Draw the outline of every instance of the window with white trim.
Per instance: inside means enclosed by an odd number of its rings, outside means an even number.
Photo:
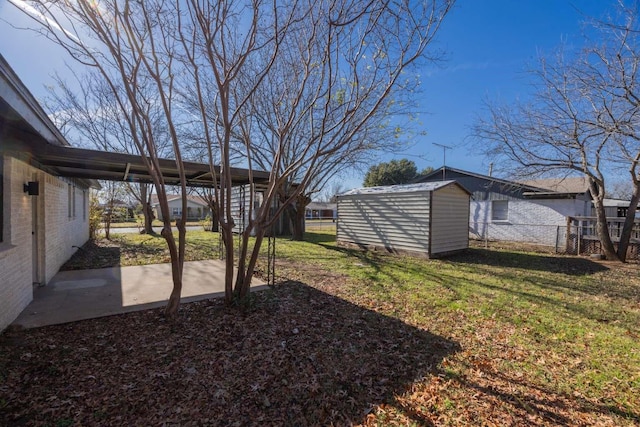
[[[492,221],[508,221],[508,200],[495,200],[491,202],[491,217]]]

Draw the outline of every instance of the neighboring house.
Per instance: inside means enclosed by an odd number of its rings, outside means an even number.
[[[61,177],[58,169],[44,166],[40,155],[47,146],[69,147],[68,143],[14,72],[0,54],[0,331],[11,323],[33,298],[33,287],[45,285],[80,246],[89,239],[88,209],[90,187],[100,187],[95,180]]]
[[[211,215],[211,211],[206,201],[202,197],[194,195],[187,195],[187,205],[186,220],[201,220]],[[171,194],[167,195],[170,216],[169,220],[175,220],[183,217],[182,206],[182,200],[180,195]],[[162,212],[159,206],[157,195],[153,194],[151,198],[151,204],[155,217],[160,220],[163,220]]]
[[[233,231],[236,232],[245,228],[249,221],[250,185],[237,185],[232,188],[231,195],[231,205],[232,215],[235,225]],[[203,197],[192,195],[187,195],[187,220],[201,220],[211,215],[211,210]],[[170,212],[170,219],[174,220],[182,216],[182,206],[181,195],[168,195],[168,201]],[[252,216],[254,220],[257,212],[263,202],[264,198],[261,186],[256,186],[258,190],[254,191]],[[288,229],[284,226],[286,220],[281,216],[274,225],[274,230],[275,234],[280,235],[284,233],[288,233]],[[155,217],[162,220],[162,215],[159,206],[157,195],[152,195],[151,204]],[[275,213],[275,208],[271,210]]]
[[[335,219],[337,212],[337,203],[315,202],[311,202],[306,206],[305,213],[305,219]]]
[[[565,242],[568,218],[587,216],[591,214],[591,198],[584,180],[571,178],[518,182],[506,180],[448,167],[443,170],[446,180],[454,180],[473,193],[470,204],[469,233],[473,238],[526,242],[554,246],[563,246]],[[442,180],[443,167],[421,178],[418,182],[433,182]]]
[[[444,181],[415,184],[372,187],[351,190],[338,196],[338,213],[337,240],[338,244],[355,245],[366,248],[382,249],[394,252],[406,252],[420,254],[428,257],[441,256],[466,249],[469,241],[468,225],[470,192],[454,181]]]
[[[108,214],[109,210],[113,208],[114,213],[111,220],[124,220],[131,219],[135,217],[135,206],[132,206],[132,204],[115,198],[112,202],[108,203],[103,203],[98,206],[103,210],[104,215]]]
[[[630,202],[629,200],[615,199],[611,199],[605,198],[603,202],[607,218],[625,218],[629,209]],[[592,208],[591,216],[595,216],[595,208]],[[636,210],[635,217],[638,218],[639,211]]]

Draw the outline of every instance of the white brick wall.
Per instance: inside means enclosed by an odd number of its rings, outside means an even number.
[[[40,281],[43,285],[50,280],[60,267],[77,250],[71,246],[80,246],[88,240],[89,235],[87,218],[82,216],[82,206],[83,188],[76,188],[76,218],[69,218],[67,207],[67,182],[38,170],[17,159],[9,157],[0,158],[4,163],[4,209],[5,233],[3,241],[0,245],[0,331],[12,322],[33,298],[33,260],[32,231],[33,205],[37,203],[38,215],[38,229]],[[23,184],[35,178],[40,182],[40,196],[30,196],[23,191]],[[88,190],[83,195],[88,198]]]
[[[474,238],[488,238],[494,240],[517,241],[555,246],[558,226],[566,227],[566,216],[576,216],[585,215],[585,201],[570,199],[554,199],[550,200],[508,200],[508,221],[491,221],[491,201],[472,201],[470,207],[470,235]]]
[[[44,226],[47,231],[44,237],[45,257],[44,282],[48,282],[57,272],[62,265],[72,256],[75,251],[89,239],[89,230],[86,215],[83,219],[82,204],[82,198],[88,199],[88,191],[83,192],[83,188],[76,186],[73,181],[46,175],[45,186]],[[69,212],[69,185],[71,185],[72,192],[75,196],[75,212]],[[88,200],[84,201],[88,207]]]
[[[23,184],[31,180],[34,169],[23,163],[11,158],[4,158],[4,220],[7,224],[0,248],[0,331],[10,324],[32,299],[32,272],[31,255],[32,251],[31,238],[31,213],[32,199],[23,190]]]

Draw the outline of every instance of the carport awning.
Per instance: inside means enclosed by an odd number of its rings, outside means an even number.
[[[140,156],[130,154],[106,152],[77,148],[48,145],[31,155],[42,165],[62,176],[84,179],[97,179],[106,180],[151,183],[152,178]],[[214,180],[209,165],[195,162],[184,162],[184,168],[188,186],[210,187],[214,185]],[[180,181],[178,169],[175,161],[170,159],[159,159],[160,170],[167,185],[178,185]],[[249,174],[246,169],[232,168],[231,173],[233,185],[249,184]],[[261,171],[253,171],[253,182],[258,184],[269,182],[269,173]],[[216,180],[219,184],[219,167],[215,167]]]
[[[92,179],[151,183],[152,179],[141,157],[137,155],[84,149],[70,147],[63,135],[50,120],[42,108],[0,55],[0,154],[8,153],[25,161],[54,175],[89,180],[88,185],[98,185]],[[188,186],[212,187],[215,181],[208,163],[185,162],[184,167]],[[160,159],[160,171],[167,185],[177,185],[180,181],[176,161],[169,159]],[[232,185],[240,185],[249,183],[250,171],[240,168],[231,168]],[[262,171],[252,171],[253,182],[260,186],[269,182],[269,173]],[[219,167],[214,169],[216,176],[216,182],[219,182]]]
[[[152,179],[140,155],[91,150],[71,147],[63,140],[61,142],[55,139],[47,140],[23,117],[16,113],[5,101],[0,99],[0,153],[9,153],[25,161],[54,175],[87,180],[105,180],[152,183]],[[188,186],[213,187],[214,181],[208,164],[193,162],[183,162]],[[160,159],[160,171],[167,185],[178,185],[180,181],[176,161],[169,159]],[[241,168],[231,168],[232,185],[240,185],[249,183],[249,171]],[[269,173],[262,171],[252,171],[253,182],[259,185],[269,183]],[[215,167],[216,181],[219,183],[219,167]]]

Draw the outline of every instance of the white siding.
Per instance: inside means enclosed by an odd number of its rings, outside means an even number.
[[[262,193],[258,192],[254,192],[253,202],[254,206],[252,211],[250,208],[251,199],[250,194],[251,185],[245,185],[243,186],[237,186],[232,188],[231,204],[232,214],[235,224],[233,231],[235,233],[244,231],[247,227],[249,223],[249,213],[251,210],[251,217],[255,219],[257,210],[258,210],[262,203],[263,199]]]
[[[414,192],[408,193],[366,194],[340,197],[338,203],[338,216],[337,237],[338,241],[363,245],[381,246],[393,250],[403,250],[429,253],[429,224],[430,192]]]
[[[432,201],[432,224],[431,255],[456,251],[468,248],[469,236],[468,226],[469,208],[469,195],[459,187],[454,185],[449,185],[433,192]]]

